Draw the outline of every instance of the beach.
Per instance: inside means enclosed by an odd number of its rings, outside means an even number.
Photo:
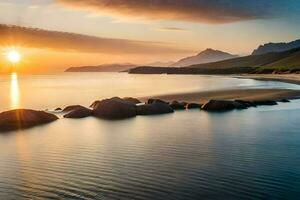
[[[167,101],[178,100],[176,101],[197,102],[204,103],[212,99],[217,100],[236,100],[259,101],[263,101],[268,100],[275,101],[279,101],[283,99],[296,99],[300,97],[300,90],[290,89],[276,89],[278,88],[270,89],[250,89],[246,88],[244,89],[228,89],[211,91],[207,91],[184,93],[177,93],[161,95],[153,96],[149,96],[141,98],[141,100],[146,100],[150,98],[156,98],[161,99]],[[269,74],[265,74],[261,75],[245,75],[233,76],[234,78],[247,79],[251,79],[265,81],[275,81],[287,83],[300,85],[300,75],[298,74],[277,75]]]
[[[167,101],[178,100],[176,101],[197,102],[204,103],[212,99],[217,100],[236,100],[259,101],[264,101],[266,100],[279,101],[283,99],[294,99],[300,97],[300,90],[278,89],[236,89],[232,90],[222,90],[202,92],[182,93],[163,95],[148,97],[142,99],[155,98],[161,99]]]
[[[276,81],[288,83],[300,85],[300,74],[254,74],[256,75],[249,74],[245,74],[243,75],[235,76],[233,77],[251,79],[257,80],[268,81]]]

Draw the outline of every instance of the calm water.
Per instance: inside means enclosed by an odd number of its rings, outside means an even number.
[[[168,115],[145,117],[140,116],[132,119],[117,121],[109,121],[92,118],[77,120],[62,119],[52,124],[0,136],[0,199],[163,199],[293,199],[298,200],[300,195],[300,100],[271,107],[262,107],[224,113],[207,113],[196,110],[178,112]],[[61,74],[62,75],[26,76],[0,76],[0,110],[10,109],[12,107],[51,108],[77,103],[88,106],[92,100],[114,96],[137,96],[198,90],[212,90],[226,88],[298,88],[298,86],[280,83],[205,76],[148,76],[120,74]]]

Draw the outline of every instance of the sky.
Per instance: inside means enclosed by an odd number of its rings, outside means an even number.
[[[0,0],[0,71],[7,71],[10,67],[4,54],[11,49],[17,49],[23,56],[18,70],[26,72],[53,72],[62,71],[70,66],[97,65],[107,63],[128,63],[145,64],[158,61],[176,61],[186,56],[190,56],[208,48],[216,49],[239,55],[248,55],[261,44],[272,42],[287,42],[300,38],[300,0],[295,0]]]

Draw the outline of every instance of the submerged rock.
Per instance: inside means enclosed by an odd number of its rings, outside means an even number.
[[[135,98],[130,97],[126,97],[122,99],[122,98],[117,97],[113,97],[116,98],[126,101],[127,103],[136,104],[134,105],[142,103],[141,101]],[[99,100],[97,100],[93,102],[90,106],[90,108],[94,108],[98,106],[98,105],[101,101]]]
[[[93,115],[100,118],[113,119],[121,119],[128,118],[136,116],[136,105],[118,97],[113,97],[115,98],[107,99],[97,102],[94,106]]]
[[[96,100],[98,101],[95,101],[88,107],[93,108],[97,107],[97,105],[102,101]]]
[[[62,111],[65,112],[69,112],[79,109],[86,108],[84,106],[78,105],[73,105],[65,107]]]
[[[63,118],[72,118],[76,119],[83,118],[87,117],[92,116],[93,112],[93,111],[87,108],[83,107],[84,108],[80,108],[73,110],[67,114],[63,116],[65,117]]]
[[[245,109],[248,107],[243,104],[234,101],[222,100],[210,100],[210,101],[203,105],[202,108],[203,110],[210,111],[224,111],[236,109]]]
[[[52,114],[42,111],[38,111],[26,109],[16,109],[18,110],[13,110],[0,113],[0,131],[9,131],[23,129],[33,127],[39,125],[46,124],[54,121],[58,119],[58,117]]]
[[[235,100],[235,102],[245,105],[247,107],[256,107],[256,104],[251,101],[243,100]]]
[[[167,104],[170,104],[168,102],[158,99],[149,99],[147,102],[147,104],[151,104],[155,102]]]
[[[282,99],[278,102],[285,103],[289,103],[291,101],[287,99]]]
[[[187,109],[200,109],[202,106],[202,104],[192,103],[188,103],[186,106]]]
[[[175,110],[185,110],[186,108],[187,103],[185,102],[172,101],[170,104],[170,107]]]
[[[173,113],[174,111],[168,104],[158,101],[154,101],[154,103],[148,104],[137,106],[137,115],[155,115],[162,114]]]
[[[141,101],[136,98],[129,97],[126,97],[122,99],[124,100],[131,103],[136,104],[138,104],[143,103]]]
[[[268,106],[277,105],[279,104],[275,101],[269,100],[262,100],[260,101],[253,101],[254,104],[258,106],[262,106],[264,105]]]

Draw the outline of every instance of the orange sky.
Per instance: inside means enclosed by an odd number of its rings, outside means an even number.
[[[154,2],[146,0],[108,0],[93,0],[1,0],[0,5],[0,72],[9,71],[10,65],[5,57],[5,53],[14,46],[22,55],[22,61],[18,66],[18,71],[33,73],[63,71],[70,66],[93,65],[108,63],[129,63],[144,64],[159,61],[175,61],[187,56],[195,54],[207,48],[213,48],[235,54],[243,55],[250,54],[258,45],[269,42],[291,41],[299,38],[300,3],[292,0],[279,0],[275,1],[265,0],[242,1],[230,0],[207,1],[201,0],[176,0],[172,1],[158,0]]]

